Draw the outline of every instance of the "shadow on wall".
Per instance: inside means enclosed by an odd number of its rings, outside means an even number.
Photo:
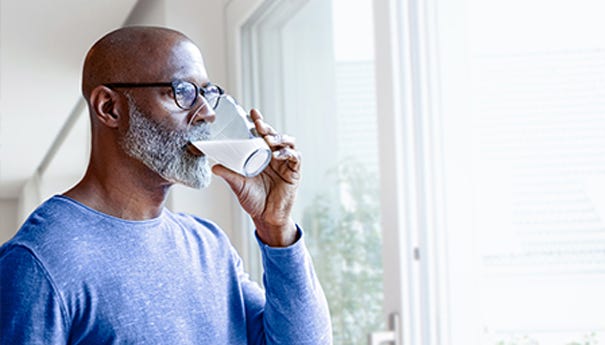
[[[17,215],[18,211],[18,199],[4,199],[0,201],[0,244],[2,244],[12,237],[17,230],[18,226],[18,219]]]

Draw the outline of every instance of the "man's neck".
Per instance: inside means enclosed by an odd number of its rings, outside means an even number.
[[[73,188],[63,194],[100,212],[116,217],[128,220],[144,220],[158,217],[163,209],[171,184],[164,180],[158,181],[159,177],[155,176],[119,176],[128,174],[121,173],[98,174],[89,169],[83,179]]]

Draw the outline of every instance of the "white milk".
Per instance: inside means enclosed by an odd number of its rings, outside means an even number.
[[[224,166],[242,175],[249,177],[258,175],[269,163],[271,159],[271,151],[263,138],[253,138],[249,139],[221,140],[204,140],[191,142],[195,147],[207,156]]]

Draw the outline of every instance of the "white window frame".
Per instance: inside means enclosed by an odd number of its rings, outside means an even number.
[[[434,101],[439,98],[436,80],[436,47],[434,2],[414,0],[374,0],[376,70],[376,83],[381,179],[381,196],[383,229],[385,286],[385,314],[396,313],[402,315],[402,344],[444,344],[448,342],[447,275],[445,271],[446,245],[443,197],[443,175],[439,108]]]

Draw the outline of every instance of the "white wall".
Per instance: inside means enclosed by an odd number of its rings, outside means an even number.
[[[12,237],[16,231],[18,226],[16,217],[18,206],[18,199],[0,199],[0,244],[4,243],[4,242]]]

